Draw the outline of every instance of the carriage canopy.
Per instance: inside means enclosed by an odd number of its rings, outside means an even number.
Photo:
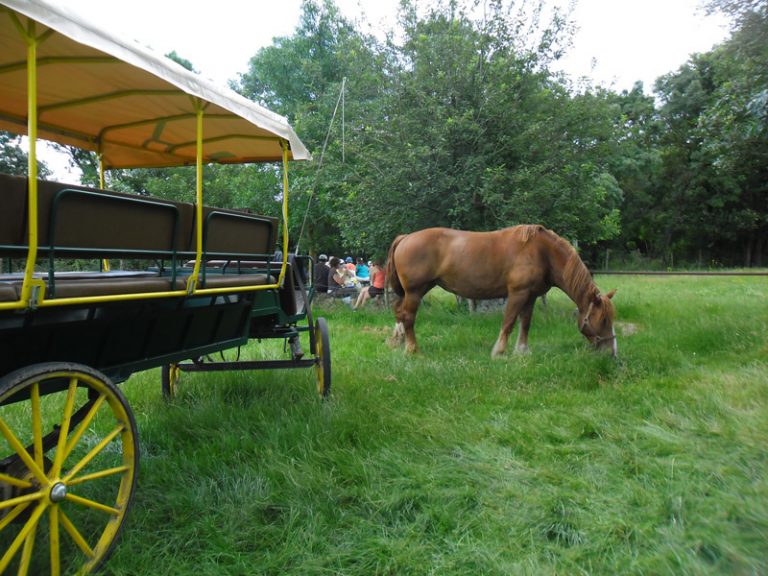
[[[277,161],[283,159],[283,144],[288,143],[289,159],[308,159],[310,155],[285,118],[269,111],[226,88],[219,86],[134,42],[121,40],[89,23],[67,9],[65,3],[54,4],[44,0],[0,0],[0,129],[26,135],[29,122],[28,109],[37,109],[37,137],[98,152],[105,168],[153,167],[196,165],[198,120],[202,116],[202,163],[237,163]],[[36,61],[37,73],[28,75],[28,64]],[[29,93],[36,93],[36,107],[29,107]],[[29,86],[29,76],[36,85]]]

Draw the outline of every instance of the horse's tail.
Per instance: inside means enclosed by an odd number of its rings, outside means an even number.
[[[398,235],[391,244],[388,253],[386,269],[386,274],[387,280],[391,288],[399,298],[403,298],[405,293],[399,279],[395,265],[394,257],[394,253],[399,243],[408,235]]]

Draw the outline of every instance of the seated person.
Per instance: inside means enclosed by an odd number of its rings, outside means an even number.
[[[330,269],[327,263],[328,259],[327,255],[323,254],[319,254],[318,261],[313,270],[313,281],[316,293],[319,294],[327,294]]]
[[[370,272],[370,285],[363,288],[360,293],[354,306],[354,310],[362,307],[371,298],[384,294],[386,285],[386,273],[378,260],[374,262]]]
[[[370,280],[370,273],[369,268],[365,262],[362,257],[358,257],[356,267],[355,273],[361,285],[365,285],[369,284]]]
[[[332,258],[330,263],[331,267],[329,272],[328,289],[328,293],[335,297],[339,297],[345,299],[357,294],[357,290],[351,280],[352,276],[345,266],[345,262],[337,258]]]

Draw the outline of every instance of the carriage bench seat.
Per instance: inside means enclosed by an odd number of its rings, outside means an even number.
[[[151,273],[138,271],[114,271],[112,272],[63,272],[55,274],[53,287],[48,286],[48,275],[39,273],[34,276],[47,282],[46,298],[71,298],[88,297],[119,294],[127,294],[170,291],[183,289],[183,283],[178,279],[174,284],[170,278],[163,278]],[[20,298],[22,286],[22,274],[0,275],[0,301],[14,301]]]
[[[18,297],[17,291],[14,285],[9,282],[0,281],[0,302],[16,301]]]
[[[204,280],[201,284],[201,288],[226,288],[244,286],[259,286],[277,283],[277,278],[266,274],[254,273],[249,274],[206,274]]]
[[[227,260],[215,259],[205,261],[204,287],[211,288],[236,286],[242,283],[241,279],[253,276],[263,276],[269,279],[269,283],[277,283],[281,263],[276,261],[248,260]],[[302,292],[295,278],[292,264],[288,262],[287,266],[284,284],[279,290],[281,308],[287,315],[301,314],[305,313],[305,305]],[[191,267],[195,262],[187,261],[186,266]]]
[[[179,276],[174,280],[169,277],[150,273],[127,271],[114,271],[116,272],[68,273],[55,275],[53,291],[49,287],[46,292],[46,298],[76,298],[123,294],[133,294],[185,290],[187,277]],[[276,282],[276,278],[263,274],[235,274],[230,275],[208,275],[203,288],[230,288],[265,285]],[[14,301],[20,298],[22,283],[21,274],[0,275],[0,301]],[[37,276],[47,281],[47,276],[37,274]]]
[[[267,262],[261,261],[207,260],[200,272],[200,288],[225,288],[243,286],[258,286],[272,284],[276,284],[278,280],[279,267],[274,264],[270,267]],[[180,273],[188,276],[194,266],[194,260],[190,260],[185,263],[184,267],[179,269]]]
[[[38,181],[38,258],[41,268],[47,259],[49,269],[55,270],[63,259],[110,259],[135,260],[164,267],[164,272],[134,264],[136,271],[116,271],[85,273],[69,273],[56,270],[51,284],[46,273],[37,275],[49,284],[45,298],[73,298],[186,290],[187,276],[180,263],[196,251],[197,241],[196,210],[193,204],[106,191],[46,181]],[[276,218],[227,209],[203,207],[202,236],[204,258],[257,258],[273,253],[278,222]],[[27,179],[0,173],[0,258],[21,259],[27,256],[28,227]],[[202,274],[198,288],[224,288],[236,290],[238,286],[258,286],[276,283],[276,275],[266,268],[229,271],[225,274]],[[0,301],[14,301],[20,298],[22,275],[0,275]]]
[[[90,297],[120,294],[134,294],[169,291],[183,289],[182,285],[174,286],[170,279],[158,277],[144,278],[112,278],[106,277],[102,279],[77,279],[60,281],[55,283],[55,298],[64,298]]]

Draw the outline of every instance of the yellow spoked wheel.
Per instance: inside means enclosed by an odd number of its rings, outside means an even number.
[[[86,366],[57,362],[33,365],[16,371],[0,379],[0,536],[0,574],[36,575],[85,574],[91,572],[104,562],[114,546],[132,499],[138,467],[138,447],[135,421],[123,394],[106,376]]]
[[[323,318],[318,318],[315,324],[316,369],[318,394],[325,398],[329,396],[331,388],[331,365],[330,342],[327,321]]]
[[[161,381],[163,398],[166,400],[171,400],[176,396],[178,384],[180,380],[181,372],[178,364],[171,364],[167,365],[163,365],[161,369]]]

